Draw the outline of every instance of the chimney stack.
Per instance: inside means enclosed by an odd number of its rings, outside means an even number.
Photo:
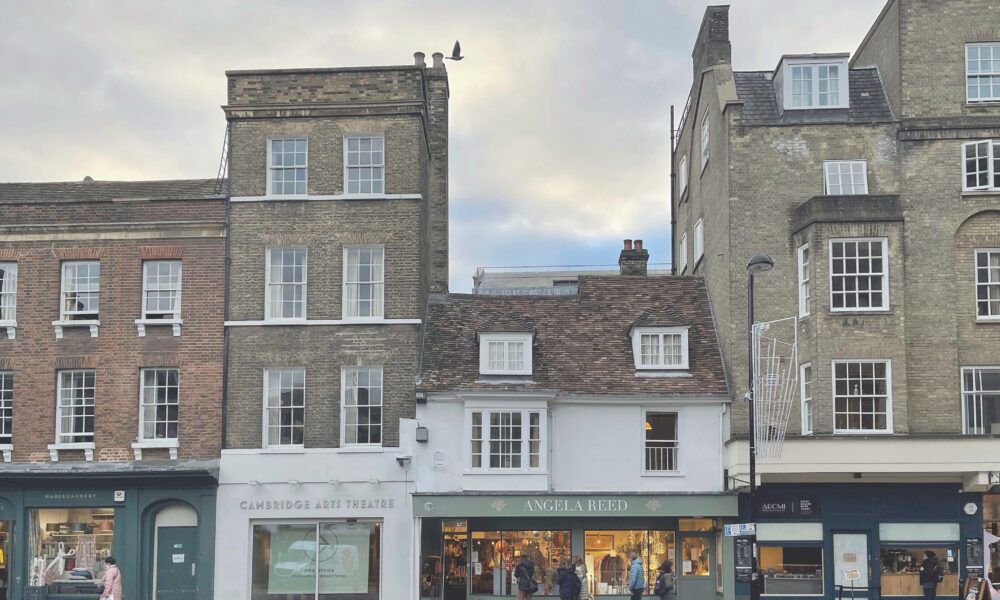
[[[649,257],[648,250],[643,249],[643,242],[639,239],[634,240],[625,239],[619,259],[620,274],[626,276],[646,276]]]
[[[433,68],[444,68],[444,57],[443,53],[439,52],[432,53],[433,64]]]
[[[414,65],[422,68],[426,67],[425,59],[425,55],[422,51],[418,51],[414,53]]]
[[[729,37],[729,5],[721,6],[707,6],[692,54],[695,87],[697,86],[703,70],[716,65],[725,64],[731,64],[731,45]]]

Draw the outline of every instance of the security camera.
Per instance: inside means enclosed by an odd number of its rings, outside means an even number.
[[[401,455],[396,457],[397,464],[401,467],[407,467],[410,463],[413,457],[409,455]]]

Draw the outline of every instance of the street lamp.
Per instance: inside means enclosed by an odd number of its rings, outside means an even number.
[[[754,524],[754,532],[750,538],[752,552],[751,569],[751,600],[760,600],[760,594],[758,570],[758,557],[756,527],[756,449],[755,404],[753,385],[754,379],[754,369],[752,331],[754,322],[754,304],[753,287],[755,274],[770,270],[774,265],[773,261],[767,254],[757,254],[750,259],[747,265],[748,276],[747,285],[748,315],[748,376],[749,390],[747,395],[749,419],[749,467],[750,489],[750,506],[749,521]]]

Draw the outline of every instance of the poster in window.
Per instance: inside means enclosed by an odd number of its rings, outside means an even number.
[[[834,557],[834,568],[836,579],[835,585],[841,585],[846,587],[865,588],[869,587],[868,567],[867,563],[868,555],[868,538],[866,533],[855,534],[840,533],[833,536]],[[856,570],[860,578],[852,581],[847,578],[847,572],[854,578]]]
[[[322,524],[319,529],[319,541],[315,537],[315,530],[280,528],[272,533],[270,538],[271,560],[269,567],[268,594],[314,594],[318,585],[319,593],[368,593],[370,528],[366,525],[346,524]]]

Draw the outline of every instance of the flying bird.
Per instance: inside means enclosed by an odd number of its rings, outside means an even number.
[[[446,58],[451,60],[458,61],[462,60],[465,57],[461,55],[461,48],[460,44],[457,39],[453,48],[452,56]]]

